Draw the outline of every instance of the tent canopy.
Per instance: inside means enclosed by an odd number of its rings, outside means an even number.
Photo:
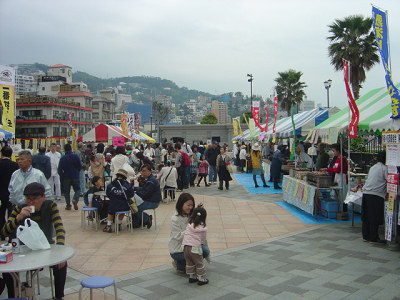
[[[139,132],[140,136],[145,139],[147,143],[155,143],[156,141],[151,137],[147,135],[142,132]]]
[[[378,88],[370,91],[356,101],[360,115],[358,127],[358,131],[367,131],[400,130],[400,119],[391,119],[391,100],[386,87],[382,88]],[[349,122],[349,108],[348,106],[314,128],[319,131],[319,135],[323,139],[328,137],[347,130]],[[400,83],[395,86],[399,87]]]
[[[123,137],[128,140],[138,140],[143,141],[148,140],[143,137],[138,135],[133,136],[133,137],[125,135],[124,134],[120,128],[116,126],[104,124],[100,124],[85,134],[83,136],[82,140],[85,142],[104,142],[110,140],[114,137]]]
[[[294,120],[295,124],[296,132],[293,132],[293,129],[291,117],[288,117],[278,120],[276,124],[276,128],[275,132],[277,137],[282,138],[287,138],[296,135],[306,136],[310,130],[311,130],[317,125],[329,118],[329,115],[337,111],[337,108],[324,108],[315,108],[315,109],[308,111],[301,112],[294,115]],[[249,130],[245,130],[242,136],[237,136],[232,140],[249,140],[250,132]],[[268,126],[269,130],[265,133],[265,137],[272,138],[273,136],[273,121]],[[257,134],[255,135],[260,135],[260,129],[256,127]]]
[[[12,139],[13,137],[13,133],[2,129],[0,127],[0,140],[6,139],[4,140]]]

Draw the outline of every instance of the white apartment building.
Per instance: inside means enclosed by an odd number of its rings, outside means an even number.
[[[37,90],[37,83],[34,77],[35,76],[23,75],[16,75],[16,86],[15,84],[16,91],[16,95],[29,94],[36,94]]]

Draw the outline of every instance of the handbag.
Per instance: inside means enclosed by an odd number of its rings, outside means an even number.
[[[233,170],[231,164],[227,164],[229,165],[226,165],[226,169],[227,169],[229,173],[233,173]]]
[[[24,220],[24,225],[20,225],[17,229],[17,238],[21,240],[26,246],[32,250],[38,250],[49,249],[50,245],[45,235],[37,223],[29,218]]]
[[[118,181],[118,182],[125,197],[128,202],[128,204],[132,214],[134,214],[138,212],[138,208],[136,202],[133,198],[128,199],[122,186],[119,180]]]

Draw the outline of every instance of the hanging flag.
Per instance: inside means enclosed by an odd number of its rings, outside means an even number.
[[[390,66],[389,47],[388,35],[387,20],[387,13],[373,6],[372,7],[373,25],[373,29],[380,53],[382,62],[386,73],[385,78],[387,86],[388,92],[391,98],[391,102],[392,114],[391,118],[400,118],[400,93],[393,83],[392,79],[392,75]]]
[[[11,132],[14,136],[15,132],[15,116],[14,112],[15,100],[15,69],[11,67],[0,65],[0,102],[2,106],[2,115],[0,128],[8,132]]]
[[[239,127],[238,120],[237,118],[233,118],[232,120],[233,132],[233,136],[238,136],[239,134]]]
[[[128,115],[126,114],[121,114],[121,128],[123,132],[123,133],[125,136],[129,136],[128,123],[127,125],[128,119]]]
[[[357,137],[357,133],[359,118],[359,111],[356,103],[353,96],[350,88],[348,75],[349,73],[349,65],[347,61],[343,61],[344,80],[347,94],[348,98],[349,107],[351,111],[351,119],[349,123],[348,134],[349,138],[355,138]]]
[[[73,129],[72,117],[72,113],[69,113],[68,115],[68,119],[67,123],[70,128]]]
[[[252,101],[252,114],[255,125],[262,131],[263,129],[260,125],[260,101]]]
[[[264,106],[264,109],[266,116],[265,126],[263,130],[265,132],[269,131],[268,130],[269,114],[268,110],[266,98],[262,97]]]
[[[135,118],[134,114],[128,114],[128,116],[127,123],[129,132],[131,136],[134,136],[135,130]]]
[[[277,115],[278,111],[278,99],[276,95],[274,98],[274,119],[273,130],[273,134],[275,134],[276,128]]]
[[[140,112],[138,112],[134,114],[135,118],[135,131],[138,135],[140,132],[140,125],[141,119]]]

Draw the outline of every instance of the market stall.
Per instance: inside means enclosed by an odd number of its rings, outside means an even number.
[[[139,140],[140,141],[147,141],[147,138],[144,137],[140,135],[129,136],[124,134],[120,128],[116,126],[104,124],[99,124],[94,128],[85,134],[84,134],[82,138],[83,142],[107,142],[113,139],[113,137],[124,137],[125,141]]]
[[[300,168],[290,169],[290,175],[284,175],[282,183],[283,196],[283,200],[316,217],[319,214],[329,218],[336,218],[339,211],[340,213],[340,204],[336,193],[342,188],[334,185],[333,186],[332,177],[324,172],[314,172],[308,169]]]

